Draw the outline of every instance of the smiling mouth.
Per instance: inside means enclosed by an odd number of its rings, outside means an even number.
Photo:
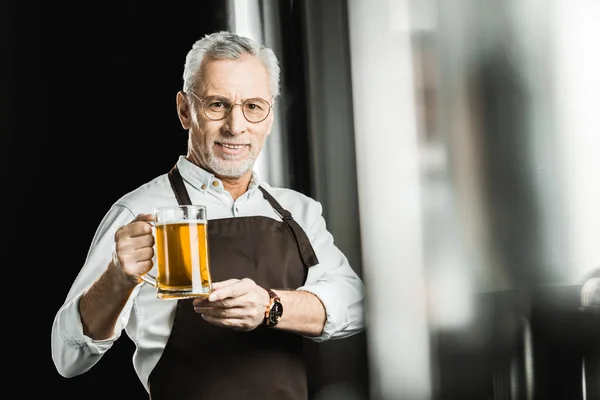
[[[215,142],[215,145],[218,146],[218,152],[224,157],[228,159],[236,159],[240,157],[249,152],[250,144],[239,144],[219,142]]]
[[[225,148],[234,150],[241,149],[246,146],[250,146],[247,144],[234,144],[218,142],[216,142],[214,143]]]

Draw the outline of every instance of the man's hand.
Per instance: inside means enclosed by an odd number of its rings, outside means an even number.
[[[136,284],[140,282],[140,277],[149,271],[153,265],[152,259],[154,256],[154,251],[153,247],[155,242],[152,232],[152,228],[151,221],[155,221],[153,214],[140,214],[130,223],[119,228],[115,234],[115,245],[113,255],[113,262],[117,268],[120,268],[124,274],[132,280],[132,283]]]
[[[197,313],[201,314],[203,319],[212,324],[219,326],[228,327],[242,331],[249,331],[254,329],[263,323],[266,308],[269,302],[269,296],[266,290],[258,285],[251,279],[245,278],[243,279],[231,279],[220,282],[213,282],[214,291],[206,298],[198,298],[193,301],[194,309]]]

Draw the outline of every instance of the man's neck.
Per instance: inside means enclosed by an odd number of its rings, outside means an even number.
[[[252,173],[250,172],[245,175],[241,177],[237,178],[220,177],[216,175],[223,183],[225,190],[229,192],[232,197],[234,201],[246,192],[248,189],[252,175]]]

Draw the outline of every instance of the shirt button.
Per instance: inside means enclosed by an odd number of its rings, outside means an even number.
[[[205,190],[207,187],[206,183],[205,185],[204,183],[201,187],[202,190]]]
[[[212,184],[215,188],[216,187],[219,185],[219,182],[217,181],[213,181]]]

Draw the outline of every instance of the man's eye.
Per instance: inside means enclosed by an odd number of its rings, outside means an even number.
[[[209,107],[214,108],[225,108],[227,107],[225,103],[216,101],[218,102],[213,102],[209,104]]]
[[[246,103],[246,108],[253,111],[257,110],[261,110],[262,108],[259,104],[255,103]]]

